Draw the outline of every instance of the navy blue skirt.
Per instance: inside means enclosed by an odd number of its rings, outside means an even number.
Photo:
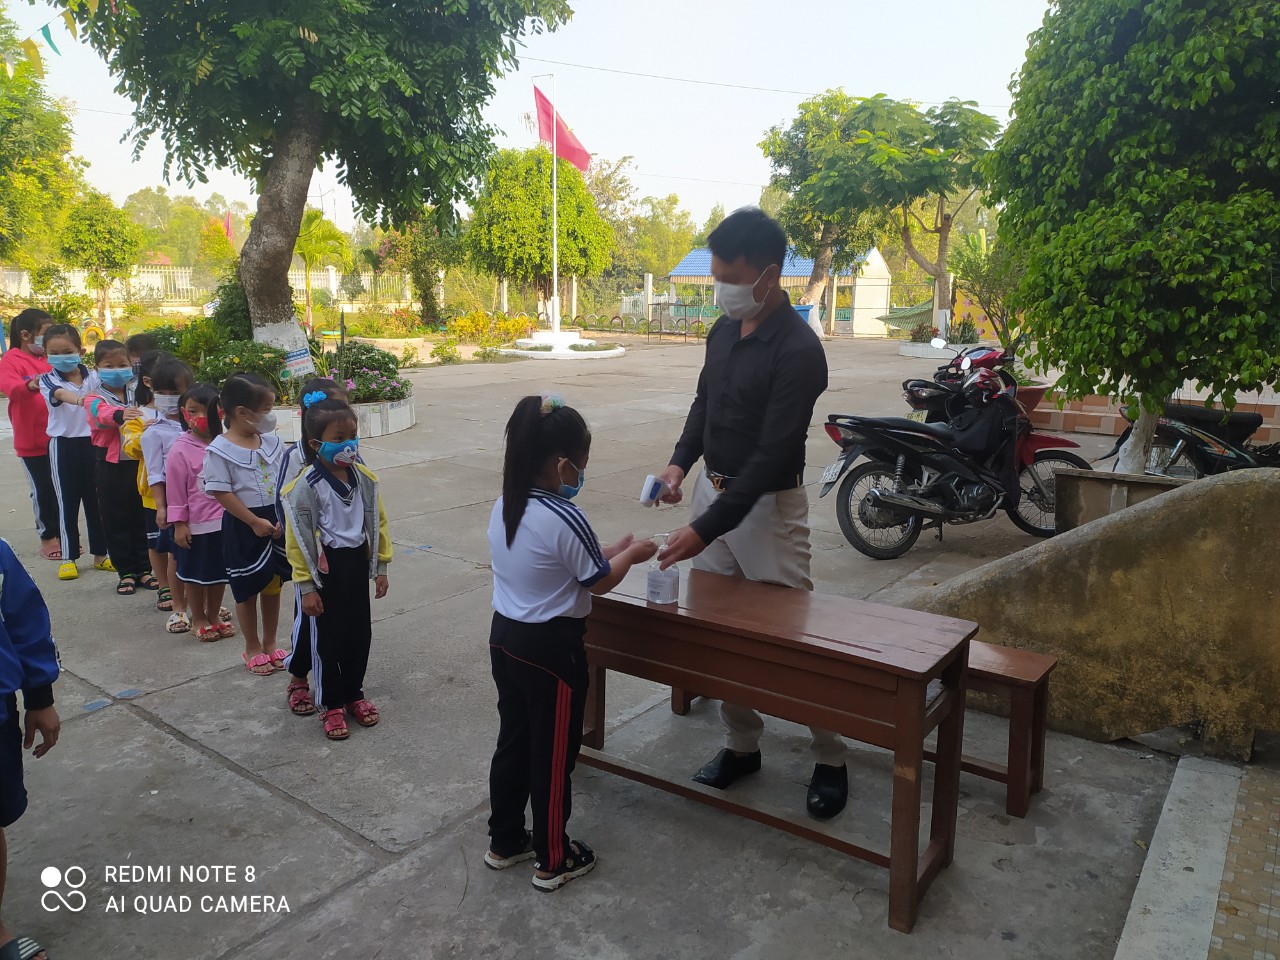
[[[222,547],[223,534],[219,531],[191,535],[191,548],[183,548],[171,542],[170,551],[174,555],[177,575],[183,582],[206,586],[225,584],[229,582]]]
[[[157,524],[157,511],[152,508],[143,507],[144,518],[144,526],[149,549],[154,550],[158,550],[157,545],[159,534],[159,530]]]
[[[292,570],[286,555],[284,538],[258,537],[249,526],[227,512],[223,517],[222,544],[225,566],[235,602],[243,603],[263,592],[277,577],[284,582],[292,578]],[[255,515],[277,525],[279,518],[273,504],[248,509]]]
[[[170,526],[159,530],[155,541],[151,548],[160,554],[174,554],[177,548],[173,541],[172,526]]]

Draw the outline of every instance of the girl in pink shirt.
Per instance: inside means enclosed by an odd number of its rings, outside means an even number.
[[[205,452],[210,442],[220,431],[217,388],[202,383],[186,391],[180,398],[180,419],[186,431],[172,443],[165,462],[167,520],[173,524],[173,538],[177,577],[186,584],[192,627],[200,642],[210,642],[235,635],[234,627],[221,621],[219,611],[228,577],[223,557],[221,528],[224,510],[216,499],[204,492],[202,472]]]

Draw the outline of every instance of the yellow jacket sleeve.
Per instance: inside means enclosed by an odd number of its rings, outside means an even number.
[[[379,575],[385,575],[387,565],[391,562],[393,553],[393,546],[389,531],[389,523],[380,494],[378,498],[379,530],[378,555],[377,553]]]
[[[147,478],[148,476],[141,444],[142,435],[148,423],[144,418],[125,420],[120,429],[121,439],[121,447],[124,453],[138,463],[138,475],[137,486],[144,505],[148,509],[156,510],[156,504]]]

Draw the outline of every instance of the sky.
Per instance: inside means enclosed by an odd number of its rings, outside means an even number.
[[[1048,9],[1048,0],[908,0],[892,4],[874,0],[648,0],[640,5],[613,0],[569,0],[575,15],[559,31],[525,38],[518,69],[499,80],[485,117],[502,131],[497,146],[528,147],[536,142],[524,119],[533,111],[533,77],[553,72],[556,107],[589,151],[603,159],[634,156],[633,181],[641,196],[675,194],[700,224],[717,202],[729,210],[757,201],[770,169],[758,146],[768,128],[788,121],[805,98],[836,86],[853,95],[883,94],[927,105],[954,97],[972,101],[1004,123],[1011,99],[1007,86],[1023,62],[1028,38]],[[135,163],[130,145],[120,142],[132,122],[129,102],[113,92],[115,82],[89,46],[73,41],[60,20],[51,28],[62,57],[44,48],[47,89],[74,107],[75,151],[89,161],[88,180],[120,203],[135,190],[163,185],[163,147],[153,142]],[[313,177],[311,202],[347,229],[355,220],[350,197],[330,165]],[[213,192],[255,204],[250,183],[228,171],[211,171],[208,184],[170,183],[169,193],[193,193],[202,200]],[[6,14],[18,23],[21,38],[58,14],[50,5],[6,3]],[[552,79],[535,81],[550,96]]]

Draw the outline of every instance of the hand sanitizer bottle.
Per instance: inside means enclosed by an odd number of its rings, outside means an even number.
[[[647,573],[647,600],[652,603],[665,604],[673,604],[679,601],[680,576],[678,566],[674,564],[665,570],[661,570],[658,557],[667,540],[667,535],[663,534],[652,538],[659,544],[659,553],[651,560]]]

